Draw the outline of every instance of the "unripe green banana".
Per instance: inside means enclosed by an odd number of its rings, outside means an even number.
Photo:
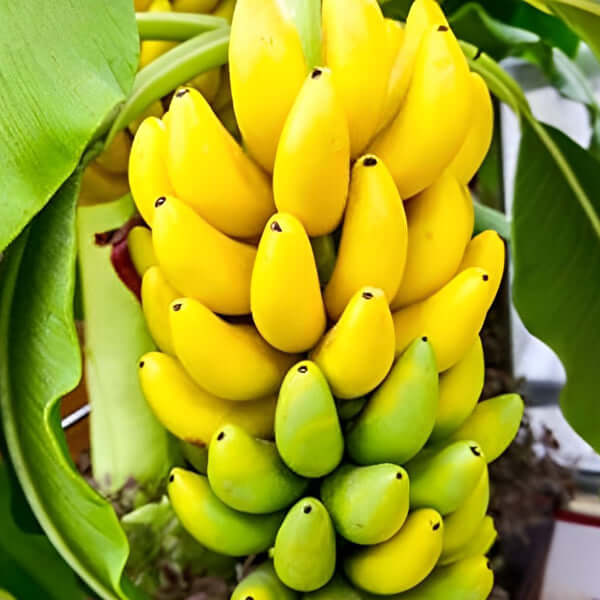
[[[228,424],[216,431],[210,443],[208,463],[208,478],[213,492],[229,506],[239,511],[256,514],[272,513],[287,507],[300,497],[307,487],[308,482],[290,471],[281,460],[274,443],[254,438],[239,426]]]
[[[411,513],[404,525],[394,537],[383,543],[362,548],[347,557],[344,563],[345,572],[353,584],[365,591],[377,594],[398,594],[419,584],[433,569],[441,553],[443,534],[443,523],[439,513],[432,509],[422,509]]]
[[[207,477],[175,467],[171,472],[167,489],[174,510],[185,529],[203,545],[215,552],[229,556],[243,556],[263,552],[272,545],[283,517],[283,512],[266,515],[251,515],[238,512],[221,502],[211,490]]]
[[[497,532],[495,528],[494,521],[492,517],[487,514],[481,522],[475,533],[468,542],[461,547],[454,553],[441,558],[439,564],[444,565],[449,564],[472,557],[487,554],[493,545],[497,537]]]
[[[363,596],[359,591],[352,587],[348,581],[338,572],[327,585],[316,591],[303,594],[302,596],[302,600],[363,600]]]
[[[440,449],[426,449],[410,462],[406,466],[410,482],[410,508],[433,507],[444,516],[456,511],[467,499],[472,493],[480,479],[486,467],[485,457],[479,446],[474,441],[458,441]]]
[[[295,472],[306,477],[321,477],[331,472],[339,463],[343,454],[344,442],[334,400],[326,380],[318,366],[310,361],[303,361],[292,367],[285,377],[280,389],[275,418],[275,435],[277,448],[284,462]]]
[[[344,465],[326,478],[321,485],[321,497],[334,523],[337,532],[347,540],[356,544],[365,545],[377,544],[386,541],[398,532],[404,523],[408,514],[409,502],[409,483],[407,473],[402,467],[389,463],[363,467]]]
[[[493,573],[489,568],[487,559],[483,556],[475,556],[447,566],[438,566],[425,581],[415,588],[397,596],[389,597],[389,600],[486,600],[492,591],[494,579]]]
[[[442,553],[440,560],[444,561],[458,552],[477,532],[486,514],[489,502],[489,480],[487,467],[482,474],[474,490],[460,508],[444,518],[444,539]]]
[[[275,570],[280,580],[290,588],[305,592],[313,591],[325,585],[334,574],[336,561],[336,547],[335,532],[328,512],[319,500],[308,497],[301,500],[292,507],[286,516],[277,534],[273,554]]]
[[[485,368],[483,350],[481,340],[478,335],[475,342],[460,361],[441,375],[439,379],[439,404],[435,424],[429,442],[433,443],[438,442],[446,438],[458,429],[472,413],[482,392],[485,374]]]
[[[312,360],[319,365],[337,398],[349,399],[359,397],[369,392],[382,382],[393,363],[395,342],[393,322],[386,297],[381,289],[370,287],[363,287],[354,294],[336,325],[328,331],[311,354]]]
[[[523,399],[517,394],[505,394],[479,403],[471,415],[464,423],[449,439],[453,441],[466,439],[475,440],[482,450],[488,462],[493,462],[505,451],[518,433],[524,410]]]
[[[422,449],[430,435],[434,424],[438,407],[438,376],[433,350],[426,338],[417,338],[398,360],[390,373],[368,401],[367,405],[347,434],[346,441],[349,453],[353,460],[360,464],[375,464],[388,461],[397,464],[403,464],[412,458]]]
[[[271,560],[265,562],[248,574],[236,587],[231,597],[231,600],[248,600],[249,598],[253,600],[295,600],[299,597],[296,592],[286,587],[278,578],[274,570]]]

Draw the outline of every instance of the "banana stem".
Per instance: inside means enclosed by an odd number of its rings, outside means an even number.
[[[145,40],[185,41],[202,33],[228,27],[228,23],[225,19],[211,15],[205,15],[185,13],[143,12],[136,14],[136,18],[140,39]]]
[[[124,104],[112,125],[104,145],[108,146],[116,134],[136,118],[140,116],[146,108],[156,101],[199,74],[222,65],[226,63],[229,39],[229,27],[222,27],[215,30],[203,33],[183,42],[151,63],[140,71],[136,77],[131,95]]]
[[[504,214],[497,210],[486,206],[474,200],[475,218],[475,233],[490,229],[494,230],[503,238],[507,241],[510,241],[511,235],[511,223]]]

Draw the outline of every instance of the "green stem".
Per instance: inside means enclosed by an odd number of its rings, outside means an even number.
[[[199,34],[218,29],[228,27],[228,22],[223,18],[210,15],[158,12],[135,13],[139,34],[141,40],[162,40],[183,42]]]
[[[156,101],[199,74],[227,63],[229,36],[229,27],[223,27],[219,29],[201,34],[182,43],[158,58],[140,71],[136,77],[131,95],[127,100],[113,123],[105,143],[109,145],[115,135],[132,121],[143,113],[146,108]]]
[[[478,233],[482,231],[491,229],[496,231],[503,238],[508,241],[510,241],[511,233],[511,226],[510,222],[502,212],[486,206],[476,201],[474,202],[475,216],[475,232]]]

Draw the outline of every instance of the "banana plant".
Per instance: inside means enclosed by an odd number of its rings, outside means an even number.
[[[138,309],[102,268],[89,234],[116,227],[132,213],[128,199],[97,212],[77,210],[77,202],[84,168],[125,127],[180,84],[227,62],[229,25],[219,16],[135,12],[131,0],[105,2],[56,0],[51,3],[3,3],[0,7],[0,28],[5,47],[20,51],[0,54],[4,104],[0,116],[0,174],[5,198],[0,204],[0,414],[3,455],[17,476],[0,476],[1,519],[5,519],[9,499],[24,498],[57,554],[46,544],[39,547],[49,563],[69,574],[63,559],[97,596],[108,599],[135,599],[147,597],[124,571],[130,554],[129,540],[111,504],[80,476],[69,457],[59,419],[59,400],[77,385],[82,376],[81,353],[75,325],[74,297],[83,296],[83,316],[87,321],[86,370],[94,374],[87,384],[101,422],[92,437],[97,469],[112,478],[110,486],[120,487],[131,474],[148,485],[152,495],[177,457],[169,439],[146,411],[143,426],[126,444],[131,413],[147,410],[116,366],[113,389],[106,388],[113,378],[106,375],[110,357],[123,364],[152,346]],[[521,0],[466,2],[459,0],[441,0],[473,70],[482,75],[499,103],[507,105],[518,117],[522,131],[512,222],[496,209],[476,204],[476,228],[493,228],[510,241],[514,264],[513,300],[527,328],[557,351],[569,376],[560,401],[565,416],[582,437],[600,452],[600,413],[594,367],[600,352],[600,304],[596,301],[600,258],[600,202],[595,192],[599,187],[600,108],[582,66],[586,49],[592,53],[586,62],[600,73],[600,3],[596,0]],[[559,93],[587,107],[593,133],[589,147],[583,148],[560,131],[536,119],[519,84],[501,67],[500,60],[515,55],[535,65]],[[294,16],[308,64],[317,65],[321,58],[320,0],[284,0]],[[0,546],[0,566],[18,564],[7,592],[19,597],[31,589],[47,590],[45,580],[23,562],[32,562],[23,537],[17,549]],[[137,73],[140,40],[168,40],[178,45]],[[411,0],[381,0],[386,16],[405,19]],[[65,575],[60,598],[83,598],[81,584]],[[105,323],[108,306],[120,312],[115,323]],[[123,428],[108,436],[112,421]]]

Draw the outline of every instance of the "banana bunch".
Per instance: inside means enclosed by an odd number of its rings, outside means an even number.
[[[493,111],[487,86],[469,67],[438,4],[433,0],[415,0],[405,25],[384,19],[376,0],[322,0],[323,65],[309,70],[295,23],[278,0],[238,0],[233,14],[229,58],[232,111],[243,142],[239,143],[207,96],[190,84],[176,91],[165,114],[146,117],[137,129],[129,157],[129,186],[146,226],[133,228],[128,239],[131,258],[142,278],[141,305],[158,350],[141,357],[138,370],[142,389],[156,416],[174,436],[207,452],[206,466],[197,460],[195,471],[175,467],[169,476],[168,493],[182,524],[209,550],[236,558],[268,551],[270,558],[241,582],[233,595],[234,600],[369,598],[484,600],[494,581],[484,556],[497,536],[488,510],[489,496],[488,465],[506,449],[517,433],[523,413],[523,400],[513,393],[479,402],[484,380],[484,358],[479,332],[500,285],[505,263],[504,243],[494,231],[473,236],[473,204],[467,184],[483,161],[492,137]]]

